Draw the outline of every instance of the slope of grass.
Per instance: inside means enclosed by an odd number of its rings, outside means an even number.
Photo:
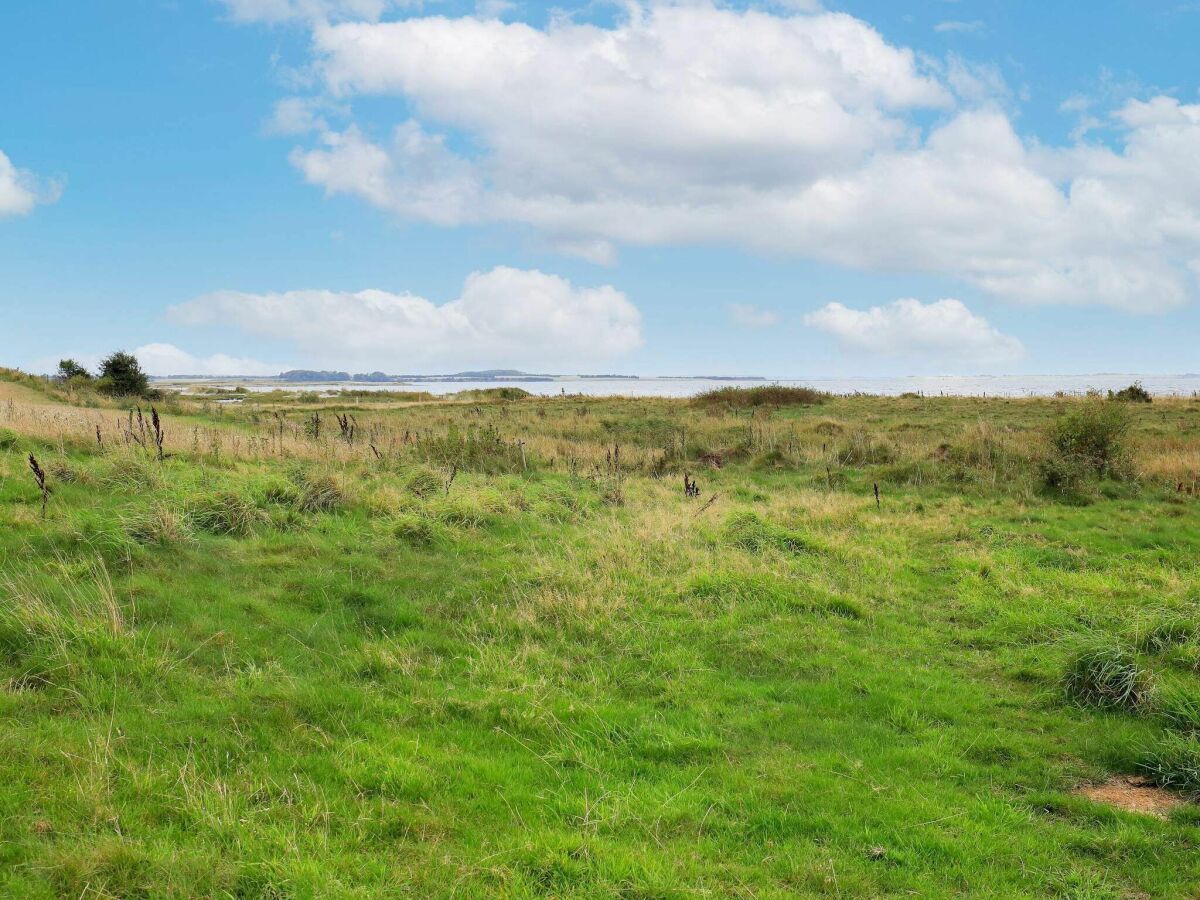
[[[1080,783],[1137,771],[1194,791],[1197,680],[1200,525],[1194,498],[1157,480],[1098,484],[1089,503],[1065,503],[1036,489],[1033,442],[1056,412],[1050,403],[854,399],[748,421],[714,419],[682,402],[523,400],[514,405],[395,410],[359,424],[368,439],[264,438],[279,422],[250,408],[227,414],[220,452],[190,434],[212,420],[169,416],[165,426],[180,442],[162,464],[139,447],[13,414],[0,462],[0,891],[2,896],[883,896],[1191,896],[1200,888],[1198,814],[1186,806],[1164,821],[1109,809],[1074,795]],[[1139,672],[1137,704],[1080,703],[1066,676],[1093,677],[1080,652],[1101,645]],[[1189,406],[1139,418],[1141,465],[1164,445],[1185,456],[1196,439]],[[54,488],[46,520],[24,461],[37,453]],[[686,467],[702,481],[700,498],[684,497],[679,476]],[[724,450],[724,468],[697,468],[698,454]]]

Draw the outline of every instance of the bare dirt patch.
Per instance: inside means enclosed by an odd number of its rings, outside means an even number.
[[[1148,779],[1138,776],[1117,776],[1100,784],[1084,786],[1077,793],[1095,802],[1103,803],[1123,810],[1166,819],[1172,809],[1184,804],[1185,800],[1178,795],[1155,785]]]

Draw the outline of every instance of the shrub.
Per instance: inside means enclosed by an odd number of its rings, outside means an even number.
[[[1085,645],[1075,653],[1068,665],[1062,681],[1065,692],[1072,701],[1084,706],[1133,710],[1142,706],[1148,699],[1150,692],[1149,675],[1140,667],[1133,652],[1102,639]]]
[[[1129,415],[1117,402],[1089,401],[1078,409],[1058,419],[1051,428],[1050,439],[1053,455],[1059,460],[1069,460],[1074,465],[1081,465],[1101,477],[1116,474],[1123,460],[1123,440],[1129,426]]]
[[[1094,473],[1089,463],[1080,457],[1051,455],[1042,461],[1039,467],[1042,483],[1048,490],[1076,500],[1085,501],[1095,493],[1091,483]]]
[[[741,387],[724,387],[702,393],[693,398],[692,406],[726,406],[732,408],[743,408],[769,406],[819,405],[830,397],[827,393],[803,386],[792,387],[777,385],[766,385],[747,388]]]
[[[213,534],[224,535],[244,535],[263,520],[261,512],[253,505],[235,493],[226,491],[195,499],[189,505],[188,518],[194,527]]]
[[[1145,753],[1139,763],[1139,768],[1145,770],[1158,785],[1176,789],[1193,799],[1200,798],[1200,740],[1194,735],[1166,733],[1152,749]]]
[[[123,351],[116,351],[101,362],[98,388],[101,392],[116,396],[146,396],[149,391],[149,379],[142,370],[139,362],[135,356]]]
[[[85,367],[73,359],[62,359],[58,364],[57,373],[57,377],[65,382],[69,382],[74,379],[78,379],[84,381],[91,381],[91,375]]]
[[[1140,382],[1135,382],[1127,387],[1114,392],[1110,390],[1108,394],[1109,399],[1122,402],[1152,403],[1152,395],[1144,388]]]

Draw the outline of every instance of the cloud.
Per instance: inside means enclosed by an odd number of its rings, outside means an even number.
[[[329,127],[324,115],[330,113],[343,117],[349,115],[349,109],[332,103],[325,98],[292,96],[282,99],[276,103],[271,116],[265,124],[265,129],[268,134],[291,136],[327,131]]]
[[[238,358],[223,354],[217,354],[205,357],[197,357],[169,343],[151,343],[136,348],[133,353],[148,374],[158,376],[185,375],[274,375],[280,372],[282,367],[247,358]]]
[[[517,365],[529,368],[601,361],[630,352],[642,344],[640,312],[614,287],[576,288],[566,279],[538,271],[499,267],[468,276],[459,298],[439,306],[417,295],[368,290],[353,293],[317,290],[259,294],[224,291],[200,297],[169,309],[170,321],[189,326],[231,326],[256,337],[283,342],[304,358],[359,370],[375,368],[393,372],[414,371],[432,364],[464,366]]]
[[[780,320],[778,313],[770,310],[764,310],[752,305],[742,304],[731,304],[728,309],[731,318],[736,324],[750,328],[765,328],[778,324]]]
[[[16,168],[7,155],[0,151],[0,217],[12,215],[24,215],[32,211],[36,205],[53,203],[62,195],[62,181],[43,179],[26,170]]]
[[[544,28],[472,17],[423,16],[392,22],[317,23],[313,30],[313,67],[329,100],[347,105],[360,96],[403,97],[409,117],[382,135],[361,122],[337,128],[316,122],[315,137],[289,157],[306,180],[332,194],[349,194],[401,216],[440,224],[515,223],[532,227],[546,245],[595,261],[612,262],[621,245],[731,245],[869,270],[918,272],[957,278],[1004,300],[1027,303],[1099,304],[1144,313],[1176,308],[1196,295],[1200,246],[1200,108],[1164,96],[1124,105],[1110,118],[1112,145],[1078,142],[1054,149],[1022,137],[1002,105],[1010,100],[997,70],[952,59],[935,65],[887,41],[864,21],[839,13],[789,14],[718,7],[701,3],[629,5],[625,19],[608,28],[554,17]]]
[[[929,361],[970,363],[984,366],[1013,361],[1024,355],[1024,349],[1016,338],[1001,333],[982,317],[974,314],[958,299],[944,299],[925,304],[913,299],[900,299],[886,306],[877,306],[864,310],[855,310],[838,303],[831,303],[805,316],[805,324],[834,335],[845,349],[875,355],[921,358]]]
[[[955,20],[939,21],[934,27],[935,32],[940,33],[979,33],[983,31],[985,27],[985,23],[981,20],[963,21]]]

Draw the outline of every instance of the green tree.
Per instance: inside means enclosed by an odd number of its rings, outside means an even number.
[[[69,358],[61,360],[58,365],[58,377],[65,381],[69,381],[76,378],[83,379],[90,379],[91,375],[86,368],[73,359]]]
[[[118,396],[143,396],[147,394],[149,387],[147,375],[143,372],[135,355],[122,351],[116,351],[102,361],[100,369],[100,389],[107,393]]]

